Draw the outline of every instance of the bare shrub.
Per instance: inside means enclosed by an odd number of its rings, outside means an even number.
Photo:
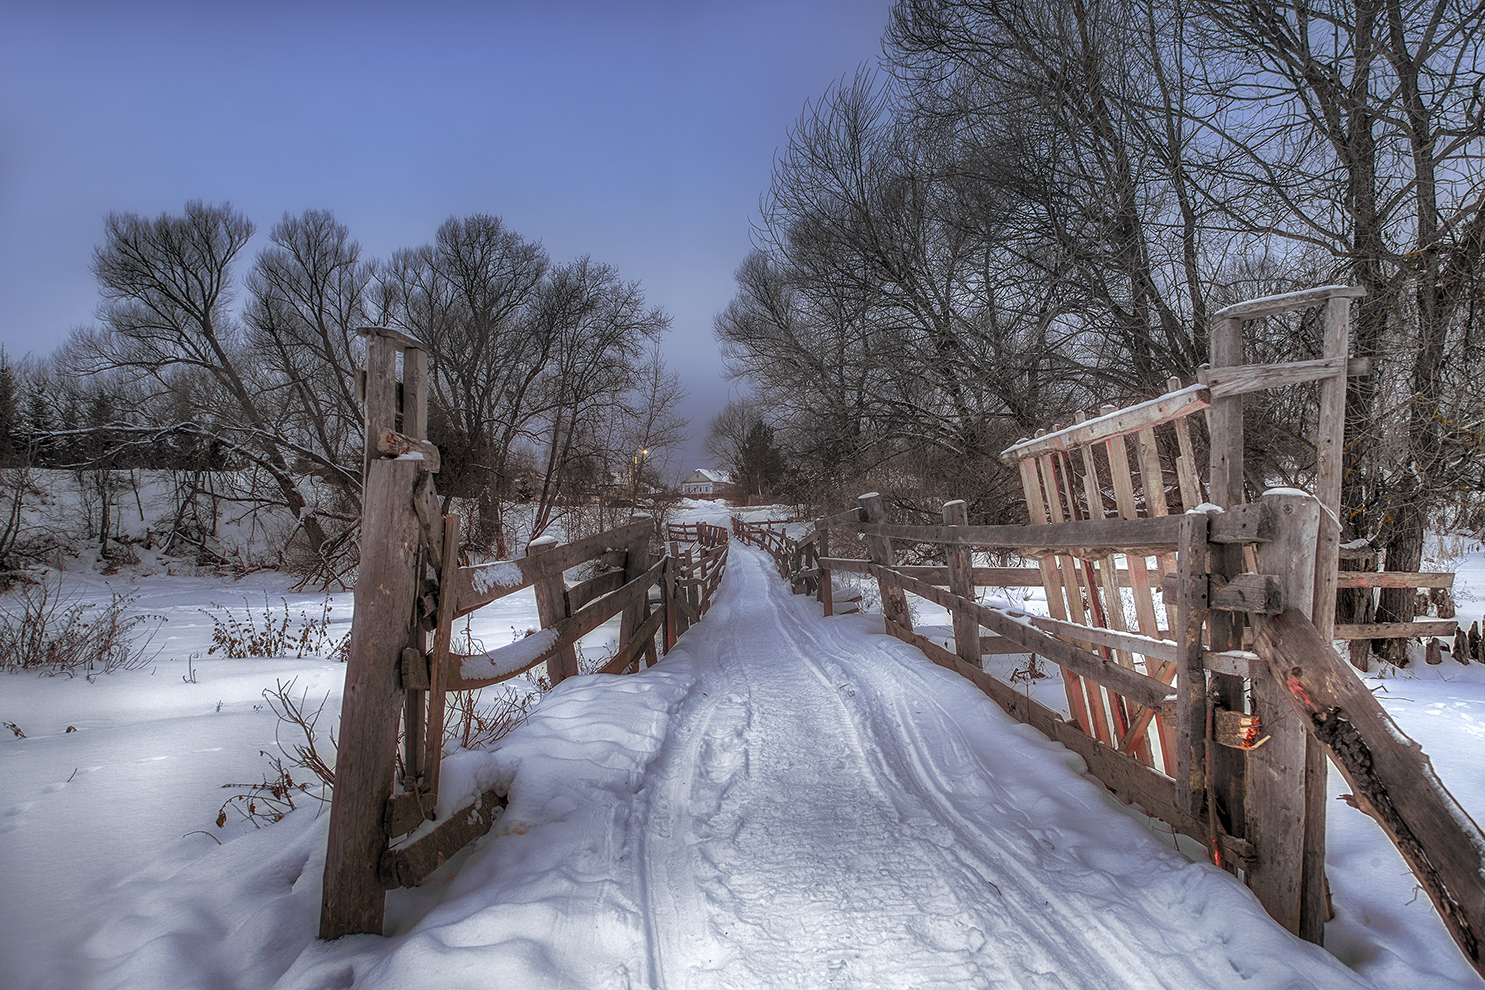
[[[296,621],[285,598],[280,609],[272,607],[265,592],[262,613],[249,608],[240,619],[231,609],[215,602],[207,609],[199,609],[213,621],[213,644],[207,651],[209,655],[219,653],[230,659],[242,659],[252,657],[295,657],[318,656],[344,659],[348,636],[334,637],[329,632],[330,616],[333,607],[328,596],[322,601],[318,615],[302,608]]]
[[[499,740],[527,719],[542,695],[538,693],[518,694],[507,687],[494,702],[481,704],[484,690],[450,692],[448,696],[445,721],[445,745],[453,741],[459,748],[473,749]]]
[[[220,808],[216,823],[217,828],[223,828],[229,817],[229,809],[237,812],[243,820],[249,821],[256,827],[276,823],[296,807],[293,798],[294,792],[307,793],[312,785],[308,782],[295,782],[279,757],[260,751],[268,759],[272,773],[265,772],[263,781],[259,783],[232,783],[221,785],[227,789],[234,789],[240,792],[229,797]]]
[[[277,681],[274,689],[265,689],[261,694],[278,719],[275,737],[280,754],[259,750],[268,763],[260,783],[225,783],[222,788],[238,791],[223,802],[215,823],[218,828],[224,828],[232,811],[256,827],[276,823],[297,807],[294,800],[295,793],[327,802],[334,783],[336,744],[332,735],[322,752],[323,741],[317,737],[317,723],[329,698],[328,693],[312,711],[307,702],[307,691],[294,696],[295,678],[287,682]],[[285,745],[282,735],[287,727],[304,739]],[[292,775],[296,772],[301,774],[297,781]]]
[[[79,591],[66,586],[60,578],[49,577],[22,586],[0,600],[0,653],[6,671],[33,670],[49,675],[83,673],[90,679],[100,673],[141,667],[153,661],[160,649],[150,649],[154,634],[167,619],[163,616],[132,611],[136,596],[114,591],[109,602],[101,604],[83,597]]]

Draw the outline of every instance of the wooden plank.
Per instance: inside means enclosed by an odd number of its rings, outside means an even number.
[[[1083,520],[1027,526],[964,526],[951,531],[941,526],[864,524],[859,528],[863,535],[926,543],[957,544],[995,548],[1019,548],[1097,558],[1113,553],[1154,554],[1175,551],[1180,530],[1176,516],[1157,518]]]
[[[1316,468],[1315,496],[1327,510],[1321,517],[1316,556],[1314,586],[1314,620],[1323,635],[1331,635],[1334,624],[1336,599],[1336,580],[1339,564],[1341,501],[1345,436],[1347,373],[1343,370],[1321,382],[1318,420],[1315,434]],[[1325,316],[1324,357],[1344,362],[1349,351],[1350,297],[1334,295],[1327,304]]]
[[[647,650],[652,643],[654,635],[659,631],[665,618],[664,610],[657,610],[650,613],[636,629],[629,641],[620,647],[615,654],[597,673],[621,674],[634,664],[639,655]]]
[[[1051,452],[1106,441],[1187,416],[1199,411],[1209,404],[1208,390],[1199,384],[1151,400],[1108,413],[1064,429],[1032,439],[1020,441],[1002,452],[1001,458],[1007,461],[1041,456]]]
[[[1241,650],[1211,651],[1204,651],[1203,661],[1205,668],[1210,672],[1241,678],[1251,678],[1258,675],[1260,661],[1258,657],[1250,652]]]
[[[860,523],[864,521],[859,505],[834,515],[815,520],[813,525],[817,533],[823,530],[832,528],[853,529]]]
[[[671,542],[671,553],[666,556],[660,584],[661,592],[660,609],[664,615],[663,651],[667,654],[673,649],[679,634],[677,623],[677,609],[675,599],[675,584],[678,573],[678,562],[674,556],[676,544]]]
[[[949,589],[955,596],[971,601],[974,596],[971,554],[967,546],[957,545],[946,548]],[[980,639],[978,623],[961,609],[951,612],[956,655],[974,667],[980,664]],[[945,503],[941,510],[945,526],[960,526],[968,524],[967,504],[961,499]]]
[[[1223,511],[1210,513],[1209,542],[1223,546],[1261,543],[1272,539],[1275,531],[1275,523],[1271,508],[1260,503],[1237,503],[1231,506],[1223,507]]]
[[[1277,614],[1286,608],[1279,579],[1272,575],[1241,573],[1229,579],[1216,574],[1209,578],[1208,607],[1214,610],[1232,611],[1263,614]],[[1162,585],[1162,594],[1173,598],[1178,592],[1176,576],[1172,574],[1163,576]]]
[[[426,345],[418,339],[403,331],[394,328],[368,325],[354,328],[354,332],[361,336],[368,338],[368,347],[374,346],[374,338],[380,338],[386,340],[397,349],[409,349],[426,350]]]
[[[888,583],[882,582],[879,587],[884,617],[904,629],[911,630],[912,625],[905,598],[901,590]],[[874,564],[890,568],[895,562],[890,536],[882,533],[872,533],[867,536],[866,542],[868,551]],[[869,493],[858,497],[862,518],[879,528],[893,528],[885,526],[885,511],[878,493]]]
[[[575,610],[580,608],[592,601],[618,589],[625,583],[624,569],[620,568],[602,573],[567,589],[568,608]]]
[[[1337,588],[1453,588],[1456,574],[1445,572],[1347,571],[1342,571],[1337,574]]]
[[[1144,707],[1159,708],[1172,693],[1169,687],[1155,678],[1122,667],[1117,662],[1056,638],[1033,626],[1030,616],[989,607],[897,573],[891,569],[873,565],[875,576],[884,583],[919,595],[953,610],[964,610],[981,625],[1080,676],[1095,680]]]
[[[1207,516],[1200,514],[1185,514],[1176,518],[1182,523],[1182,545],[1177,561],[1179,588],[1173,630],[1178,638],[1179,655],[1176,660],[1176,746],[1174,774],[1177,806],[1187,813],[1198,817],[1207,803],[1207,778],[1205,724],[1207,684],[1203,656],[1203,631],[1207,609],[1205,573]]]
[[[1172,428],[1177,438],[1179,454],[1176,461],[1178,482],[1182,498],[1182,507],[1184,511],[1190,511],[1204,502],[1190,431],[1190,424],[1188,418],[1182,418],[1172,422]],[[1169,390],[1177,390],[1180,385],[1178,378],[1170,378],[1168,385]]]
[[[446,861],[476,839],[487,833],[506,806],[505,798],[492,789],[482,794],[480,802],[454,813],[430,833],[405,846],[388,850],[380,857],[378,873],[384,889],[418,886]]]
[[[429,387],[428,382],[428,353],[422,346],[408,347],[404,344],[403,357],[403,385],[402,431],[409,439],[426,443],[427,436]],[[437,473],[438,447],[428,444],[432,448],[430,472]]]
[[[1410,638],[1417,637],[1452,637],[1457,627],[1457,620],[1417,620],[1409,622],[1360,624],[1340,624],[1335,626],[1330,638],[1346,640]]]
[[[1025,614],[1024,619],[1043,631],[1070,639],[1140,654],[1146,657],[1163,661],[1176,659],[1179,647],[1173,641],[1102,627],[1082,625],[1029,614]]]
[[[383,457],[396,457],[413,456],[421,459],[429,472],[435,474],[440,472],[440,454],[437,446],[425,440],[414,438],[398,432],[388,430],[377,437],[377,452]]]
[[[415,461],[373,460],[368,466],[362,518],[362,558],[357,582],[338,741],[340,754],[332,802],[323,886],[320,937],[327,940],[354,933],[382,933],[385,896],[377,866],[388,843],[382,819],[394,786],[398,723],[404,697],[398,682],[401,653],[411,634],[417,579],[416,567],[422,544],[411,500],[420,467]]]
[[[1442,784],[1425,752],[1404,734],[1368,690],[1332,649],[1330,642],[1300,611],[1292,610],[1272,619],[1258,635],[1254,649],[1266,660],[1274,682],[1306,728],[1319,740],[1345,776],[1360,809],[1379,822],[1435,905],[1446,927],[1477,972],[1485,975],[1482,953],[1485,942],[1485,882],[1480,865],[1485,862],[1485,834]]]
[[[1344,356],[1273,364],[1250,364],[1202,369],[1198,374],[1198,379],[1209,387],[1213,398],[1224,398],[1339,376],[1344,380],[1347,362]]]
[[[1031,567],[998,567],[978,566],[972,568],[972,583],[978,587],[1043,587],[1040,569]],[[946,565],[898,565],[895,569],[930,583],[948,586],[949,581],[949,571]],[[840,558],[822,554],[819,561],[821,568],[842,572],[866,574],[869,562],[852,558]],[[1120,580],[1127,583],[1127,572],[1120,571]]]
[[[379,336],[368,341],[366,379],[363,414],[365,431],[364,438],[362,478],[363,482],[369,479],[368,467],[371,460],[378,458],[377,444],[380,435],[396,428],[396,363],[397,349],[393,341]]]
[[[443,518],[441,582],[429,668],[429,696],[427,705],[425,747],[429,759],[425,781],[426,787],[435,802],[439,793],[446,704],[446,683],[452,636],[452,625],[455,602],[452,580],[456,573],[460,540],[461,516],[449,514]]]
[[[417,829],[423,822],[432,818],[437,801],[429,792],[405,791],[392,795],[387,804],[384,814],[383,822],[386,835],[390,838],[399,837]]]
[[[1063,679],[1072,713],[1079,726],[1106,744],[1113,741],[1104,709],[1103,698],[1096,685],[1087,685],[1075,673],[1064,670]],[[1076,557],[1063,555],[1052,558],[1052,564],[1065,597],[1069,619],[1081,626],[1087,624]],[[1061,524],[1068,520],[1064,505],[1064,490],[1058,479],[1053,454],[1047,454],[1037,458],[1038,471],[1046,496],[1046,504],[1051,524]],[[1080,643],[1078,647],[1087,649],[1090,644]]]
[[[459,568],[455,584],[455,618],[459,618],[489,603],[530,585],[533,581],[550,573],[560,573],[616,548],[626,547],[641,532],[648,533],[653,525],[647,519],[550,549],[538,558],[522,558],[506,561],[498,561]],[[504,583],[508,579],[515,583]]]
[[[570,614],[562,572],[544,569],[543,575],[533,582],[538,618],[542,628],[557,628]],[[554,686],[570,676],[576,676],[580,673],[574,642],[558,646],[548,657],[546,663],[548,680]],[[558,542],[554,536],[544,536],[528,542],[526,559],[533,560],[556,549]]]
[[[827,561],[830,556],[830,532],[828,527],[817,528],[819,557],[820,578],[817,590],[817,601],[821,604],[823,617],[832,617],[834,612],[834,589],[832,573]]]
[[[551,628],[556,631],[557,637],[553,644],[540,654],[526,660],[519,668],[508,670],[499,676],[486,678],[466,677],[461,668],[451,666],[446,690],[471,690],[493,685],[518,675],[545,661],[565,646],[572,644],[601,625],[614,615],[648,598],[648,591],[662,572],[665,562],[663,558],[646,572],[616,591],[577,610]],[[490,653],[498,654],[498,649]]]
[[[1212,315],[1212,319],[1236,321],[1254,319],[1306,309],[1323,304],[1334,298],[1363,298],[1366,294],[1365,288],[1336,284],[1246,300],[1221,309]],[[1212,363],[1217,364],[1220,359],[1214,353]]]
[[[1251,704],[1268,742],[1248,752],[1246,783],[1247,838],[1255,848],[1256,860],[1247,873],[1246,882],[1271,916],[1296,935],[1304,932],[1307,913],[1305,875],[1305,838],[1308,810],[1306,749],[1308,742],[1303,726],[1271,677],[1258,677],[1251,686]],[[1311,608],[1316,534],[1320,515],[1318,502],[1305,494],[1266,494],[1263,501],[1275,507],[1280,524],[1278,538],[1260,549],[1260,566],[1279,577],[1285,598],[1301,609]],[[1318,905],[1323,919],[1324,904]]]

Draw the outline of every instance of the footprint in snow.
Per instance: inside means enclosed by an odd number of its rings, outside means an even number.
[[[21,828],[23,823],[21,816],[34,805],[30,802],[25,802],[0,811],[0,834],[4,834]]]

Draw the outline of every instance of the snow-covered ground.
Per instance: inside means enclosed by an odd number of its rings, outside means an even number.
[[[872,614],[821,620],[813,602],[789,595],[756,553],[738,547],[715,608],[658,667],[627,677],[590,676],[562,684],[496,751],[454,754],[452,780],[510,780],[510,808],[492,831],[418,889],[389,895],[388,936],[316,942],[327,817],[310,794],[279,824],[214,823],[231,783],[260,781],[280,727],[261,692],[289,679],[313,702],[329,695],[322,727],[335,721],[343,665],[322,659],[189,659],[210,645],[209,603],[279,607],[280,585],[266,577],[228,586],[159,575],[140,583],[140,607],[169,616],[152,665],[88,680],[0,675],[0,718],[26,733],[0,737],[0,801],[0,988],[457,986],[1037,986],[1480,987],[1378,828],[1339,800],[1331,804],[1329,869],[1338,916],[1326,931],[1331,956],[1282,933],[1227,874],[1177,855],[1168,840],[1125,817],[1068,752],[1008,718],[964,682],[887,636]],[[1485,668],[1448,662],[1374,682],[1385,705],[1432,756],[1442,778],[1477,819],[1485,818],[1485,792],[1472,763],[1485,723]],[[535,623],[530,595],[502,600],[470,630],[491,647]],[[1477,548],[1456,563],[1463,620],[1480,610],[1485,568]],[[350,596],[337,596],[331,621],[338,633],[350,619]],[[700,502],[686,514],[722,523],[726,508]],[[292,612],[318,609],[320,597],[287,595]],[[1061,686],[1036,684],[1052,700]]]

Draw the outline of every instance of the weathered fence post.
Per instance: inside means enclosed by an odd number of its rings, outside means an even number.
[[[542,628],[551,628],[569,615],[565,581],[561,570],[547,573],[533,583],[539,621]],[[548,680],[554,686],[566,678],[580,674],[575,645],[567,645],[547,661]],[[539,558],[541,554],[553,550],[560,542],[554,535],[545,535],[528,542],[527,556]]]
[[[1226,510],[1245,503],[1244,480],[1244,426],[1243,395],[1212,398],[1208,419],[1210,441],[1208,490],[1211,501]],[[1212,753],[1215,796],[1214,811],[1227,817],[1218,824],[1232,835],[1247,839],[1246,783],[1246,753],[1218,746]],[[1237,366],[1245,361],[1240,319],[1223,317],[1212,320],[1210,359],[1213,367]],[[1244,614],[1239,612],[1215,610],[1208,616],[1209,648],[1218,652],[1243,648]],[[1210,549],[1209,570],[1213,580],[1229,580],[1244,570],[1244,556],[1241,544],[1216,545]],[[1237,712],[1244,711],[1246,691],[1242,677],[1213,673],[1211,687],[1216,707]]]
[[[879,577],[878,584],[887,631],[896,635],[897,630],[912,632],[912,625],[905,595],[902,589]],[[878,535],[868,535],[865,540],[871,561],[883,567],[893,567],[895,560],[889,537]],[[862,510],[865,524],[886,524],[886,514],[879,494],[874,492],[860,496],[857,501]]]
[[[1209,546],[1207,541],[1208,519],[1204,514],[1191,513],[1180,517],[1176,580],[1178,591],[1175,610],[1176,620],[1172,633],[1178,644],[1176,673],[1177,705],[1176,719],[1178,744],[1172,776],[1176,782],[1176,803],[1184,811],[1199,817],[1210,788],[1206,733],[1207,683],[1203,653],[1203,630],[1208,612],[1208,594],[1205,567]]]
[[[816,528],[818,556],[820,560],[819,573],[819,583],[817,589],[817,599],[822,607],[823,616],[830,618],[833,614],[833,579],[831,571],[822,562],[830,556],[829,526],[820,526],[817,521]]]
[[[447,685],[451,649],[452,625],[455,603],[454,587],[458,565],[461,517],[450,513],[443,519],[443,548],[440,570],[440,590],[434,640],[429,666],[429,693],[425,749],[428,755],[428,765],[425,783],[430,796],[436,802],[440,782]]]
[[[349,646],[323,889],[320,937],[327,940],[354,933],[382,933],[385,891],[378,867],[389,842],[383,820],[394,788],[398,724],[405,698],[400,679],[402,652],[415,632],[414,607],[423,539],[414,507],[415,488],[426,465],[420,457],[387,459],[377,456],[378,437],[394,426],[396,413],[396,339],[376,334],[368,338],[368,371],[366,387],[366,455],[361,533],[362,558],[355,588],[355,607]]]
[[[1289,930],[1317,944],[1322,939],[1325,910],[1323,888],[1323,803],[1316,809],[1313,793],[1324,794],[1324,755],[1316,769],[1309,750],[1317,747],[1276,681],[1268,677],[1254,677],[1251,690],[1253,711],[1258,717],[1265,744],[1247,751],[1246,787],[1247,837],[1256,857],[1245,880],[1268,912]],[[1315,566],[1321,507],[1314,497],[1298,492],[1263,495],[1276,523],[1275,539],[1259,545],[1258,558],[1261,572],[1278,579],[1284,606],[1312,614]]]
[[[677,572],[677,542],[673,540],[669,544],[670,552],[666,557],[661,580],[661,607],[665,612],[663,650],[668,654],[673,648],[678,637],[677,624],[676,588]]]
[[[627,547],[624,574],[624,580],[626,584],[642,576],[651,566],[649,547],[650,533],[647,529]],[[625,609],[621,619],[619,649],[627,645],[648,614],[648,596],[643,596],[635,604]],[[652,664],[655,660],[653,642],[643,652]],[[645,514],[635,514],[634,521],[648,521],[652,518]],[[642,669],[645,661],[641,659],[637,662]]]
[[[981,669],[980,625],[966,609],[954,609],[952,615],[956,655],[976,669]],[[970,600],[974,598],[972,555],[968,545],[952,544],[946,548],[946,560],[948,568],[949,588],[954,595]],[[942,510],[943,523],[947,527],[968,525],[967,505],[962,499],[944,503]]]

